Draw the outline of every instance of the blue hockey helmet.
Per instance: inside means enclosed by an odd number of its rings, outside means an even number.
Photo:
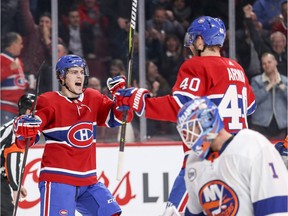
[[[188,28],[184,41],[184,46],[185,46],[189,47],[192,43],[193,44],[197,37],[197,36],[201,36],[203,39],[206,46],[212,46],[214,45],[223,46],[224,41],[226,36],[226,29],[224,24],[222,20],[218,18],[214,18],[209,16],[203,16],[196,19],[192,22]]]
[[[56,65],[56,74],[58,79],[63,78],[65,78],[67,70],[70,68],[75,67],[82,67],[84,70],[85,79],[84,82],[84,87],[85,89],[88,83],[89,71],[89,70],[85,60],[82,58],[76,55],[67,55],[60,57]]]
[[[183,141],[187,147],[191,149],[203,160],[207,155],[210,149],[211,141],[216,137],[220,130],[224,128],[224,125],[219,113],[217,106],[210,100],[206,97],[202,97],[191,100],[185,103],[183,107],[179,110],[177,119],[177,129]]]

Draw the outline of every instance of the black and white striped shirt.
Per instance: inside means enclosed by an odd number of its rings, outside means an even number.
[[[18,190],[18,186],[19,182],[22,159],[23,154],[19,149],[15,147],[15,135],[13,129],[13,123],[14,119],[7,123],[2,126],[0,131],[1,152],[0,150],[1,156],[1,173],[2,177],[7,177],[10,185],[13,190],[16,191]]]

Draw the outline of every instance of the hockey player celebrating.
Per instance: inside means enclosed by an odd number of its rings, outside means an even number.
[[[240,130],[247,127],[247,116],[253,113],[256,107],[255,98],[250,85],[243,69],[236,61],[226,58],[220,56],[220,50],[224,42],[226,35],[226,31],[224,23],[220,19],[207,16],[203,16],[194,20],[189,27],[186,34],[184,45],[189,48],[193,54],[193,57],[185,61],[181,66],[179,70],[176,82],[172,90],[173,94],[161,97],[148,97],[147,91],[142,94],[143,90],[134,88],[122,89],[117,92],[117,106],[121,109],[125,109],[129,106],[139,114],[146,110],[146,118],[157,120],[176,122],[178,110],[188,101],[200,96],[206,96],[212,100],[219,108],[220,115],[223,119],[225,129],[232,133],[236,133]],[[183,164],[179,174],[175,181],[167,203],[167,207],[174,205],[178,211],[182,212],[186,204],[187,196],[184,180],[185,167],[188,149],[186,145],[182,145],[185,153]],[[164,213],[164,215],[170,215],[170,213]],[[137,102],[142,101],[142,104]]]
[[[188,157],[186,166],[185,181],[189,199],[185,213],[185,216],[200,215],[280,215],[287,215],[288,209],[287,205],[288,201],[288,174],[280,155],[274,147],[264,136],[257,132],[247,129],[242,129],[234,136],[225,129],[217,107],[214,103],[206,97],[201,97],[186,103],[180,110],[178,116],[177,129],[183,141],[188,148],[192,150]],[[210,157],[215,151],[220,155],[216,158]]]
[[[116,110],[114,102],[106,96],[96,90],[88,88],[86,89],[89,73],[85,60],[78,56],[74,55],[67,55],[60,58],[56,65],[56,69],[57,77],[61,86],[61,91],[43,93],[38,97],[36,115],[22,115],[16,119],[14,129],[17,137],[16,142],[18,146],[24,148],[26,144],[26,138],[30,138],[32,146],[34,139],[37,142],[40,132],[44,135],[46,143],[42,159],[39,180],[41,215],[74,215],[76,210],[84,215],[107,216],[121,215],[121,210],[111,193],[101,182],[97,182],[96,157],[96,126],[116,127],[122,125],[122,112]],[[114,85],[111,84],[110,89],[122,87],[118,83]],[[128,113],[128,122],[132,120],[132,111]],[[122,82],[124,86],[126,82]]]

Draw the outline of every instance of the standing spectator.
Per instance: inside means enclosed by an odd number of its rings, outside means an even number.
[[[17,147],[15,143],[15,136],[13,126],[14,119],[13,119],[3,125],[0,130],[1,134],[0,141],[1,139],[1,189],[1,215],[6,216],[12,216],[14,208],[14,204],[16,203],[17,193],[19,185],[20,171],[22,160],[21,160],[24,150]],[[19,98],[18,103],[18,116],[31,113],[32,108],[35,98],[35,94],[26,93]],[[27,193],[26,189],[21,185],[20,192],[22,198],[26,197]],[[13,198],[11,195],[11,188],[13,192]]]
[[[16,116],[18,112],[17,107],[17,102],[20,96],[24,94],[28,86],[28,83],[24,76],[23,63],[18,57],[20,54],[23,47],[22,38],[18,33],[14,32],[9,32],[3,36],[1,42],[1,126]]]
[[[264,29],[269,30],[271,29],[271,26],[273,23],[277,18],[281,12],[280,5],[282,0],[256,0],[253,4],[253,10],[255,13],[257,17],[257,18],[261,23]]]
[[[83,0],[81,4],[78,6],[78,10],[80,15],[81,25],[83,26],[87,25],[92,26],[93,35],[94,35],[93,41],[95,45],[95,49],[94,52],[96,55],[96,57],[100,59],[111,55],[110,54],[108,43],[109,21],[108,17],[103,14],[102,11],[102,6],[99,0]]]
[[[78,56],[74,55],[67,55],[60,58],[56,65],[56,72],[58,80],[61,85],[61,91],[44,93],[38,97],[37,106],[37,111],[35,117],[30,115],[22,115],[15,120],[16,143],[18,147],[23,148],[27,145],[25,138],[31,137],[31,145],[39,139],[40,132],[44,135],[46,142],[41,164],[41,168],[39,177],[40,203],[40,215],[56,215],[63,214],[74,215],[76,210],[83,215],[116,216],[121,214],[121,209],[110,192],[103,183],[97,181],[96,152],[96,125],[110,127],[116,127],[122,125],[122,112],[115,110],[115,103],[106,96],[102,94],[98,91],[87,87],[89,72],[85,60]],[[131,121],[133,113],[128,111],[127,122]],[[118,86],[110,87],[116,91]],[[69,115],[63,115],[63,113],[69,113]]]
[[[81,24],[79,12],[76,7],[72,6],[68,12],[68,21],[67,26],[65,23],[61,23],[59,29],[59,35],[61,39],[63,39],[64,43],[67,44],[68,50],[68,52],[76,55],[90,59],[94,59],[96,57],[94,53],[93,33],[92,30],[91,25],[88,24],[82,25]]]
[[[194,56],[183,63],[180,67],[176,81],[172,90],[172,95],[167,95],[160,97],[148,97],[148,92],[142,89],[137,89],[131,88],[119,90],[117,96],[117,102],[119,109],[129,107],[135,111],[137,115],[141,115],[146,109],[146,118],[164,121],[176,122],[178,110],[188,101],[200,96],[207,96],[219,106],[220,113],[224,121],[225,128],[232,133],[236,133],[240,130],[247,127],[247,115],[252,114],[255,110],[256,106],[253,92],[243,69],[236,61],[228,58],[221,57],[220,50],[224,42],[226,35],[226,29],[222,20],[207,16],[202,16],[193,21],[187,31],[184,43],[185,46],[189,47]],[[186,191],[184,180],[185,166],[187,155],[190,150],[183,143],[183,148],[185,153],[183,165],[175,181],[169,196],[167,207],[174,205],[180,212],[184,210]]]
[[[39,92],[41,93],[52,90],[52,77],[51,73],[52,61],[51,30],[52,26],[51,18],[51,14],[47,12],[42,13],[39,19],[38,26],[35,22],[30,9],[30,0],[21,0],[20,3],[21,14],[23,26],[23,31],[25,32],[24,39],[24,48],[21,54],[24,64],[24,70],[26,75],[34,75],[34,79],[40,72],[42,77],[45,77],[45,79],[40,79],[40,88]],[[39,71],[40,67],[45,60],[45,62],[42,68],[41,72]]]
[[[287,76],[287,40],[285,35],[283,35],[280,31],[274,32],[270,35],[269,33],[269,42],[267,43],[264,36],[266,30],[263,31],[255,26],[256,25],[251,25],[251,21],[253,16],[255,16],[253,10],[252,6],[248,4],[243,7],[243,10],[245,14],[246,19],[247,27],[248,30],[252,40],[256,51],[257,51],[259,57],[263,55],[266,52],[272,53],[275,57],[278,63],[277,67],[280,74]]]
[[[288,85],[287,76],[281,75],[280,74],[277,69],[277,61],[274,56],[270,53],[264,53],[261,58],[262,66],[263,70],[264,70],[263,74],[253,77],[251,83],[252,87],[256,98],[257,108],[251,119],[252,123],[252,129],[258,131],[266,136],[270,139],[284,139],[286,135],[287,131],[287,118],[288,114],[287,107],[287,89]]]
[[[271,28],[273,32],[279,31],[282,32],[286,37],[287,40],[287,15],[288,17],[287,10],[288,12],[287,4],[287,0],[282,0],[281,7],[281,14],[280,14],[278,19],[273,23]]]
[[[288,182],[287,180],[288,176],[286,168],[279,154],[271,142],[262,135],[254,131],[247,129],[242,129],[235,136],[224,129],[222,120],[219,114],[220,111],[215,104],[205,97],[201,97],[193,100],[185,104],[179,112],[178,117],[177,128],[183,141],[191,151],[188,156],[185,175],[185,182],[189,197],[185,215],[286,215],[288,210]],[[220,155],[216,158],[212,158],[215,153]]]

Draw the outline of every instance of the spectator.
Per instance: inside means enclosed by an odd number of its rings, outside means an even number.
[[[161,69],[160,71],[162,75],[168,82],[169,86],[173,86],[177,77],[178,71],[181,65],[184,61],[185,60],[183,54],[183,46],[177,36],[173,34],[171,34],[166,36],[163,46],[163,50],[161,62]]]
[[[285,35],[278,31],[273,33],[269,36],[269,42],[265,42],[265,31],[270,32],[266,30],[262,30],[253,25],[252,18],[255,15],[252,10],[253,9],[251,5],[247,5],[243,8],[245,15],[246,19],[247,27],[248,30],[252,40],[256,51],[257,51],[259,57],[263,55],[263,53],[267,52],[272,53],[275,57],[278,63],[277,67],[280,74],[287,76],[287,40]]]
[[[281,4],[281,14],[280,14],[278,19],[273,23],[271,28],[273,32],[279,31],[282,32],[286,37],[287,40],[287,10],[288,10],[287,5],[287,0],[283,0]]]
[[[64,23],[60,23],[59,31],[59,35],[63,40],[66,45],[67,43],[68,51],[68,52],[76,55],[90,59],[94,59],[96,57],[94,53],[94,43],[90,42],[93,41],[93,35],[92,28],[89,24],[83,25],[81,25],[79,12],[76,7],[72,6],[68,12],[68,21],[67,25]]]
[[[271,25],[275,20],[280,13],[281,13],[280,6],[282,0],[256,0],[253,5],[253,10],[255,13],[257,17],[257,18],[261,23],[264,29],[269,30],[271,29]]]
[[[189,5],[187,0],[173,0],[172,3],[173,3],[172,7],[172,11],[175,18],[175,20],[176,20],[181,24],[184,29],[186,29],[188,28],[190,23],[191,23],[192,17],[192,9],[190,5]]]
[[[18,114],[17,106],[17,102],[20,97],[24,94],[28,86],[28,83],[24,76],[23,63],[18,57],[20,54],[23,47],[23,42],[22,38],[19,33],[13,32],[9,32],[3,36],[1,42],[1,126],[13,118]]]
[[[166,35],[170,34],[174,34],[178,36],[179,38],[183,38],[185,33],[185,32],[182,26],[176,21],[170,21],[167,16],[166,9],[162,7],[157,7],[154,12],[153,14],[153,18],[149,20],[146,21],[146,44],[147,52],[146,54],[148,59],[154,61],[159,67],[161,63],[161,51]]]
[[[264,73],[253,78],[252,79],[251,84],[256,98],[257,108],[251,119],[253,129],[258,131],[270,139],[284,139],[286,135],[287,131],[287,118],[288,114],[287,109],[287,88],[288,84],[287,77],[279,74],[277,67],[277,61],[274,56],[270,53],[264,53],[261,58],[262,67],[264,71]]]
[[[58,43],[57,48],[57,53],[58,59],[63,56],[68,54],[68,51],[66,46],[62,43]]]
[[[25,32],[24,41],[24,48],[21,54],[24,64],[24,70],[26,75],[30,74],[35,76],[36,78],[40,72],[41,73],[41,77],[45,77],[45,80],[40,78],[40,88],[39,92],[41,93],[52,90],[52,78],[51,71],[52,63],[51,28],[52,26],[50,13],[44,12],[40,17],[38,25],[34,22],[34,19],[31,13],[29,5],[29,0],[21,0],[20,3],[22,16],[23,28]],[[44,63],[41,72],[38,70],[44,61]]]
[[[19,177],[21,173],[20,169],[22,165],[22,159],[24,150],[17,147],[15,143],[15,136],[13,126],[14,118],[4,124],[1,128],[1,182],[1,215],[6,216],[12,216],[17,197],[17,194],[20,183],[19,182]],[[31,114],[32,106],[35,100],[35,95],[27,93],[21,96],[18,101],[18,116],[25,114]],[[22,185],[20,189],[20,194],[22,198],[26,197],[27,193],[26,189]],[[11,188],[13,192],[13,198],[11,195]]]
[[[151,92],[151,96],[154,97],[159,96],[163,96],[171,93],[171,88],[168,83],[166,79],[159,73],[157,65],[152,61],[147,61],[146,64],[146,73],[147,89]],[[165,122],[148,119],[147,120],[147,135],[151,138],[156,137],[154,136],[168,135],[174,132],[175,130],[175,124],[169,122]]]
[[[88,25],[92,26],[92,29],[94,37],[93,42],[94,40],[95,48],[94,53],[95,53],[97,57],[101,59],[110,55],[108,43],[109,21],[108,17],[103,14],[102,11],[102,7],[99,1],[97,0],[83,0],[81,4],[78,6],[78,10],[80,15],[81,25],[83,26]]]
[[[88,82],[88,86],[86,87],[91,88],[98,90],[100,92],[102,92],[102,89],[101,82],[98,78],[94,77],[89,77]]]

